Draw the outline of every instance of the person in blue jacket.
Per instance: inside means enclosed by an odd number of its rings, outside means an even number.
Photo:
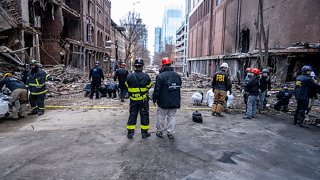
[[[100,97],[99,93],[99,89],[101,85],[101,83],[104,79],[104,77],[102,69],[100,67],[100,62],[96,60],[95,67],[91,69],[89,75],[89,79],[92,79],[91,84],[91,88],[90,99],[93,99],[94,93],[96,93],[96,99],[99,99]]]
[[[295,97],[297,101],[297,107],[295,111],[293,124],[298,126],[300,127],[304,127],[302,124],[305,118],[305,114],[308,109],[309,100],[314,94],[314,92],[318,93],[320,90],[320,85],[316,83],[315,82],[311,77],[311,73],[313,70],[312,66],[306,65],[302,67],[302,75],[301,75],[296,78],[295,91]]]
[[[288,90],[288,86],[289,85],[285,84],[282,86],[282,90],[278,92],[277,96],[276,94],[277,99],[277,103],[274,105],[274,109],[278,111],[280,111],[280,110],[284,112],[287,112],[288,110],[288,105],[290,100],[292,96],[292,93]]]

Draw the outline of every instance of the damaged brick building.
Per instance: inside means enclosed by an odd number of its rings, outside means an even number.
[[[39,60],[43,65],[52,65],[63,64],[87,70],[94,65],[94,62],[98,60],[102,62],[104,67],[107,67],[110,59],[106,46],[109,39],[110,41],[111,21],[110,11],[111,9],[111,0],[2,0],[0,5],[3,9],[2,12],[12,16],[15,21],[17,21],[17,25],[1,30],[0,28],[0,44],[5,45],[14,50],[20,50],[19,56],[22,61],[26,63],[33,59]]]
[[[210,77],[212,76],[221,62],[227,62],[232,67],[230,71],[233,79],[239,78],[245,68],[251,66],[258,67],[262,52],[270,57],[266,61],[266,66],[273,67],[273,73],[278,81],[292,80],[297,74],[301,66],[305,64],[312,64],[318,73],[320,69],[320,63],[316,60],[320,59],[320,35],[319,31],[320,23],[320,2],[313,0],[227,0],[189,0],[190,13],[189,16],[189,38],[188,51],[189,73]],[[265,37],[262,37],[262,27],[265,33]],[[268,49],[268,53],[264,52]]]

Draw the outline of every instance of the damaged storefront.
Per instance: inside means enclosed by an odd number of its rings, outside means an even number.
[[[103,67],[107,70],[106,65],[110,56],[105,47],[104,39],[108,39],[109,35],[107,29],[109,22],[104,19],[110,19],[110,12],[107,16],[103,13],[99,14],[99,18],[98,23],[92,13],[89,16],[88,2],[80,0],[27,0],[23,1],[15,0],[5,0],[0,2],[1,14],[7,14],[12,20],[6,20],[13,25],[6,25],[6,28],[0,29],[0,44],[12,50],[19,58],[24,63],[29,63],[31,59],[35,59],[46,66],[62,65],[88,70],[94,65],[95,61],[101,61]],[[110,11],[110,1],[89,1],[94,5],[102,10],[102,12]],[[100,29],[105,30],[103,34]],[[99,25],[99,29],[94,27]],[[14,24],[11,22],[17,22]]]
[[[273,79],[276,82],[281,82],[292,81],[299,75],[301,67],[305,65],[312,65],[318,77],[320,75],[316,72],[320,72],[320,62],[316,61],[320,58],[320,44],[313,43],[314,46],[311,48],[297,47],[291,47],[284,49],[275,49],[269,51],[269,59],[266,65],[270,68]],[[206,57],[194,59],[189,60],[190,73],[202,77],[211,78],[218,69],[221,63],[225,62],[229,64],[230,68],[230,73],[232,81],[238,81],[244,78],[244,73],[246,68],[251,67],[259,67],[259,53],[255,51],[251,53],[239,53],[216,56]]]

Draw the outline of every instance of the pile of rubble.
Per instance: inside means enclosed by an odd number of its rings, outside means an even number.
[[[84,71],[78,69],[67,67],[66,69],[64,66],[60,65],[59,66],[55,66],[51,68],[45,69],[48,74],[50,75],[47,82],[48,96],[49,97],[55,97],[59,95],[65,95],[83,92],[84,88],[85,85],[88,80],[87,75],[88,77],[88,73]]]

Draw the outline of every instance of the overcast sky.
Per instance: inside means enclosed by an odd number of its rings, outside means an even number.
[[[162,20],[164,12],[166,5],[171,5],[180,6],[184,7],[184,4],[185,0],[111,0],[111,16],[114,21],[118,24],[120,24],[120,19],[121,19],[126,16],[128,12],[133,10],[139,13],[140,13],[142,21],[145,23],[148,29],[148,48],[151,54],[153,55],[154,47],[154,28],[162,25]]]

